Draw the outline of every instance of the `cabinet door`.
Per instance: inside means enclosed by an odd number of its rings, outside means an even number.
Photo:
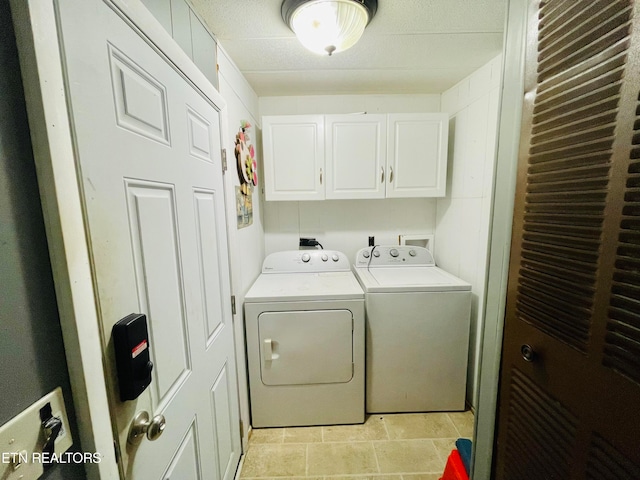
[[[190,15],[191,37],[193,61],[205,76],[213,85],[218,90],[217,59],[217,45],[215,40],[211,34],[194,12],[190,9]]]
[[[385,194],[384,182],[385,178],[384,161],[386,150],[386,115],[326,115],[325,120],[325,132],[326,164],[327,176],[326,199],[345,199],[384,198]]]
[[[262,116],[263,151],[264,161],[265,200],[324,200],[324,174],[323,170],[324,162],[324,120],[322,115],[292,115],[290,116]]]
[[[171,0],[141,0],[144,5],[152,14],[158,21],[167,32],[171,33],[172,31],[171,4]]]
[[[446,185],[448,134],[448,123],[449,119],[447,113],[434,113],[430,114],[388,114],[387,182],[386,191],[386,197],[441,197],[445,195]]]
[[[191,33],[191,9],[185,0],[171,0],[172,37],[191,59],[193,59],[193,51]]]

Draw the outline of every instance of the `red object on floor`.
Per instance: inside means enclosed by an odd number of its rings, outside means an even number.
[[[460,455],[457,449],[451,452],[448,458],[443,475],[440,480],[470,480],[467,474],[463,463]]]

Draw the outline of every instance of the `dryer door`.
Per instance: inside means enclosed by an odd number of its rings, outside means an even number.
[[[299,385],[335,383],[347,383],[353,378],[353,316],[350,310],[338,309],[331,310],[265,312],[258,316],[262,383],[266,385]]]

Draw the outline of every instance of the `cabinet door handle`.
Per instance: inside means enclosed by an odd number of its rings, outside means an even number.
[[[323,180],[323,171],[321,167],[320,171],[320,175],[319,177],[320,183],[322,186]]]
[[[390,171],[389,182],[392,183],[393,181],[393,167],[391,166],[389,167]]]
[[[384,183],[384,169],[385,168],[381,167],[381,183]]]

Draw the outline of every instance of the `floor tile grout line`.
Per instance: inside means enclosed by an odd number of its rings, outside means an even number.
[[[277,478],[279,479],[311,477],[312,478],[322,478],[326,479],[352,477],[354,478],[371,477],[407,476],[410,475],[431,475],[435,474],[437,475],[443,472],[439,470],[435,471],[414,471],[402,472],[380,473],[354,473],[342,474],[320,475],[314,475],[312,476],[306,475],[302,477],[297,475],[291,476],[276,476],[246,477],[242,477],[243,480],[261,480]],[[444,471],[444,464],[442,469]]]
[[[415,437],[391,439],[366,439],[362,440],[356,439],[350,439],[319,442],[294,442],[278,443],[274,442],[268,443],[255,443],[250,446],[254,446],[285,445],[315,445],[323,443],[332,444],[338,444],[365,443],[370,442],[374,443],[391,442],[396,443],[409,441],[432,440],[457,440],[460,436],[436,436],[434,437]]]
[[[388,427],[386,421],[386,419],[384,415],[382,415],[381,418],[387,437],[387,440],[391,440],[391,437],[389,433]]]
[[[380,467],[379,460],[375,446],[373,443],[373,441],[370,442],[370,443],[373,450],[375,460],[378,473],[382,473]]]
[[[432,442],[435,452],[436,450],[436,454],[440,461],[444,465],[445,465],[447,461],[447,457],[443,459],[441,453],[440,455],[440,450],[436,447],[434,439],[430,441]],[[451,440],[453,440],[452,438]]]
[[[449,414],[447,411],[446,416],[449,421],[453,426],[458,435],[458,439],[459,438],[462,436],[455,423],[451,418]]]

